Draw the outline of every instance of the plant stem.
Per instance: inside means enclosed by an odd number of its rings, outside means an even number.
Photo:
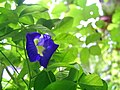
[[[25,57],[27,61],[28,72],[29,76],[29,81],[28,90],[31,90],[31,86],[30,88],[31,82],[31,72],[30,68],[29,61],[27,57],[27,53],[26,52],[24,40],[23,41],[23,45],[24,49]]]
[[[15,71],[19,74],[17,70],[12,63],[2,51],[0,50],[1,53],[5,58],[12,66]]]
[[[15,67],[5,54],[0,50],[1,53],[5,58],[11,65],[17,74],[19,74],[19,73]],[[22,78],[23,82],[28,86],[25,80]]]

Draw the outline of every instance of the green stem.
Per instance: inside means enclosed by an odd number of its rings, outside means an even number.
[[[25,59],[22,55],[18,50],[17,46],[16,48],[16,52],[21,56],[19,57],[23,58],[24,61]]]
[[[20,85],[10,72],[6,66],[6,70],[8,74],[11,78],[15,84],[18,84],[16,85],[20,87]]]
[[[5,54],[0,50],[1,53],[5,58],[11,65],[17,74],[19,74],[19,73],[15,67]],[[28,86],[25,80],[22,78],[23,82]]]
[[[17,70],[12,63],[4,53],[0,50],[1,53],[5,58],[12,66],[17,73],[19,74]]]
[[[3,90],[5,90],[5,89],[12,79],[11,79],[4,85]]]
[[[29,62],[29,61],[27,57],[27,53],[26,52],[24,40],[23,41],[23,45],[24,49],[25,57],[27,61],[28,71],[29,77],[29,81],[28,90],[31,90],[31,86],[30,88],[31,82],[31,76],[32,78],[31,73]]]

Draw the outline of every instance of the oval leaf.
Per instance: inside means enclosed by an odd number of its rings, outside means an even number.
[[[63,81],[58,81],[54,82],[49,85],[48,86],[48,87],[43,90],[76,90],[76,84],[74,82],[65,80],[61,80]]]
[[[100,55],[101,54],[101,50],[99,46],[97,45],[93,46],[92,45],[89,49],[91,54],[94,55]]]
[[[89,35],[86,39],[86,44],[88,44],[94,42],[98,40],[100,40],[101,36],[101,34],[100,33],[97,33]]]
[[[46,87],[51,83],[55,81],[55,77],[53,73],[50,71],[48,72],[44,70],[36,77],[34,84],[34,90],[44,90],[45,86]]]
[[[88,59],[89,61],[89,55],[90,57],[89,50],[88,48],[83,48],[80,53],[80,55],[81,63],[85,64],[89,62]]]

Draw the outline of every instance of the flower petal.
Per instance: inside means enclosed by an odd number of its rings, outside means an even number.
[[[44,66],[42,67],[47,68],[48,63],[52,55],[56,50],[58,47],[58,45],[53,42],[53,41],[49,35],[45,35],[45,33],[43,37],[44,39],[44,45],[42,46],[46,49],[43,51],[43,56],[40,60],[39,63],[40,61],[41,66]]]
[[[47,66],[52,55],[58,47],[60,45],[55,44],[54,42],[49,35],[43,34],[45,35],[42,35],[36,32],[32,32],[34,33],[28,33],[26,36],[26,48],[28,56],[31,62],[38,61],[41,63],[39,64],[45,68],[47,68]],[[39,50],[38,47],[41,46],[44,48],[42,52],[41,50],[42,54],[42,55],[39,54]]]
[[[38,40],[41,35],[39,33],[35,32],[32,33],[28,33],[26,36],[26,48],[28,56],[31,62],[32,62],[40,60],[41,56],[38,54],[37,49],[35,45],[34,40],[36,37]]]

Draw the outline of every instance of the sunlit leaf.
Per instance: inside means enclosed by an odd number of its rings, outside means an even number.
[[[70,10],[70,11],[66,13],[66,16],[69,16],[74,18],[73,26],[75,26],[79,25],[80,21],[84,19],[83,15],[82,14],[82,10],[77,8],[77,6],[73,4],[72,4],[69,6]]]
[[[97,8],[96,4],[92,4],[92,5],[85,7],[85,9],[83,9],[83,13],[84,11],[83,15],[85,16],[83,16],[85,20],[89,19],[90,18],[95,18],[99,16],[98,7]],[[93,10],[93,8],[94,8],[94,9]],[[91,13],[92,13],[92,14],[91,15]]]
[[[87,5],[86,4],[87,0],[74,0],[74,3],[78,5],[83,8]]]
[[[83,48],[80,53],[80,60],[82,67],[83,67],[88,70],[89,70],[89,66],[90,62],[89,64],[90,53],[88,48]]]
[[[60,52],[62,53],[56,53],[54,57],[55,59],[56,60],[60,62],[62,62],[66,63],[64,62],[69,63],[74,63],[76,58],[77,58],[78,53],[78,49],[74,47],[70,47],[72,48],[68,48],[67,50],[63,51]]]
[[[79,81],[79,84],[82,89],[91,90],[101,90],[104,88],[101,89],[102,86],[103,88],[103,83],[99,76],[96,74],[89,74],[91,75],[82,76]]]
[[[92,43],[96,41],[100,40],[101,36],[101,34],[99,33],[95,33],[90,35],[86,38],[86,44]]]
[[[99,76],[96,74],[91,74],[80,78],[79,84],[81,84],[93,86],[103,86],[103,83]]]
[[[69,44],[77,46],[78,45],[79,47],[80,41],[77,37],[72,35],[72,34],[61,33],[61,34],[56,37],[55,40],[55,41],[60,43],[61,44],[68,44],[69,46]]]
[[[62,19],[60,23],[59,23],[55,29],[55,32],[56,34],[60,32],[69,32],[69,31],[72,26],[73,22],[73,18],[71,17],[66,17]],[[71,27],[70,28],[70,26],[71,26]]]
[[[59,18],[62,12],[68,11],[67,10],[67,6],[63,3],[62,2],[60,3],[55,5],[55,7],[52,11],[51,14],[52,12],[52,14],[55,18]]]
[[[24,16],[25,15],[32,15],[33,13],[37,13],[40,12],[38,13],[46,11],[47,9],[43,7],[42,7],[39,5],[31,5],[29,6],[28,6],[21,12],[20,17]]]
[[[120,23],[120,16],[119,18],[120,13],[115,13],[113,16],[112,22],[113,21],[115,23]]]
[[[99,46],[97,45],[93,46],[92,46],[88,49],[90,50],[90,54],[95,55],[101,55],[101,50]]]
[[[30,25],[34,24],[34,20],[32,16],[30,15],[28,16],[24,16],[20,18],[19,17],[19,22],[21,22],[21,23]]]
[[[113,41],[120,42],[119,36],[120,38],[120,33],[119,28],[115,28],[117,29],[114,29],[110,31],[111,37]]]
[[[96,22],[97,27],[102,28],[106,27],[105,26],[105,22],[101,20],[100,20]]]

